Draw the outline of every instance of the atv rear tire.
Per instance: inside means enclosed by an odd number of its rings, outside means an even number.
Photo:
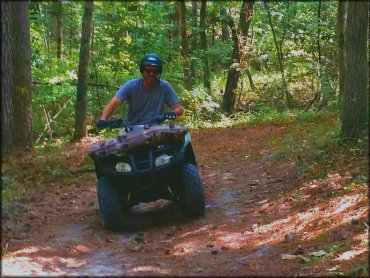
[[[100,212],[102,220],[103,227],[108,230],[117,231],[122,229],[123,218],[120,205],[118,196],[116,190],[108,179],[109,178],[102,176],[98,181],[97,188],[99,207]]]
[[[198,168],[194,165],[189,163],[185,163],[181,169],[183,189],[184,189],[184,194],[181,201],[182,201],[183,208],[185,212],[186,216],[191,216],[191,217],[204,215],[205,209],[205,204],[204,187],[199,174]]]

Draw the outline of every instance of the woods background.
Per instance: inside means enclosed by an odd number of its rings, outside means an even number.
[[[358,138],[366,134],[368,119],[368,61],[367,57],[368,5],[367,1],[272,1],[162,1],[96,1],[92,2],[58,1],[28,1],[13,2],[5,1],[1,3],[2,25],[2,153],[8,153],[16,148],[31,147],[35,144],[76,140],[94,131],[93,127],[105,105],[123,83],[132,78],[140,76],[138,65],[140,58],[147,53],[155,52],[165,61],[162,77],[173,85],[185,109],[185,115],[180,122],[191,128],[204,128],[218,126],[228,126],[281,115],[314,115],[322,110],[339,114],[342,121],[340,136],[347,138]],[[123,117],[128,105],[123,105],[113,117]]]

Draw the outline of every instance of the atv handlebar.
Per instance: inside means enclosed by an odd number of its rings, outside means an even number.
[[[103,129],[110,128],[125,128],[126,132],[127,131],[132,128],[135,124],[132,122],[126,121],[122,119],[116,119],[112,120],[107,120],[103,123],[100,124],[98,128],[98,126],[96,127],[101,130]],[[162,115],[158,115],[158,116],[152,118],[147,121],[147,122],[143,124],[146,125],[150,126],[154,124],[159,124],[166,120],[166,117]]]

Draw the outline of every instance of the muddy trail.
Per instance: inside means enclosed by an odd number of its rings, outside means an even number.
[[[359,231],[362,222],[367,219],[367,200],[362,195],[353,193],[345,202],[335,196],[327,202],[323,202],[323,197],[332,197],[333,185],[337,187],[351,178],[351,173],[330,173],[325,181],[304,183],[295,163],[291,161],[272,163],[271,158],[275,150],[269,143],[270,138],[282,138],[288,129],[283,125],[227,128],[192,132],[192,141],[205,187],[206,201],[206,211],[204,217],[185,219],[178,204],[163,200],[150,203],[142,203],[132,208],[124,223],[124,229],[119,232],[110,232],[102,228],[97,203],[95,172],[83,170],[83,162],[91,142],[71,145],[65,149],[66,162],[71,169],[70,174],[56,176],[52,187],[41,191],[32,191],[20,201],[3,209],[2,234],[2,276],[22,275],[103,276],[185,276],[253,276],[334,275],[338,273],[346,273],[361,262],[367,262],[368,250],[361,245],[365,234]],[[333,255],[324,247],[330,244],[340,244],[342,249]],[[349,260],[340,260],[340,255],[350,251],[357,251],[356,255]],[[323,257],[311,255],[323,250],[330,256]],[[295,257],[284,259],[285,253]]]

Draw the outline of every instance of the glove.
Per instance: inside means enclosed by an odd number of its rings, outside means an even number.
[[[98,129],[102,129],[108,125],[108,121],[106,120],[100,119],[102,120],[97,121],[96,124],[95,124]]]
[[[175,119],[177,116],[175,112],[173,111],[168,111],[170,112],[165,112],[163,116],[164,116],[165,119]]]

